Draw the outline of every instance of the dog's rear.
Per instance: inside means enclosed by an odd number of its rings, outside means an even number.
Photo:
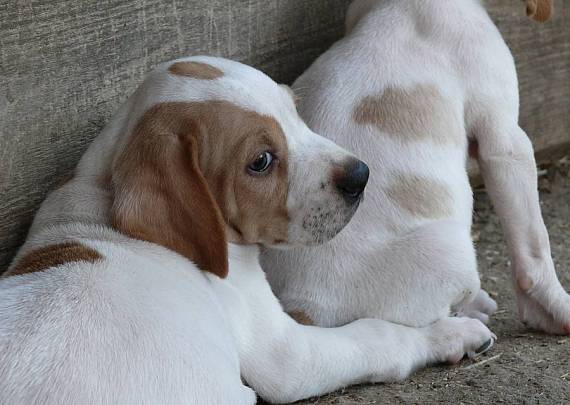
[[[536,175],[530,142],[518,125],[518,88],[513,58],[494,24],[478,1],[396,1],[356,0],[347,15],[347,35],[314,63],[293,85],[300,98],[299,111],[312,128],[362,157],[370,166],[371,176],[365,201],[351,224],[333,242],[312,251],[269,252],[264,260],[273,287],[288,311],[302,311],[318,324],[327,325],[341,324],[359,317],[370,316],[413,325],[425,325],[453,311],[472,311],[475,316],[485,320],[495,304],[480,290],[475,257],[470,234],[472,198],[466,171],[468,144],[472,144],[491,196],[502,220],[510,245],[522,317],[533,326],[559,333],[570,323],[568,298],[556,278],[536,193]],[[534,11],[529,5],[529,14],[545,16],[544,6],[541,2]],[[541,297],[531,299],[525,291],[532,287]],[[468,308],[475,298],[475,308]]]

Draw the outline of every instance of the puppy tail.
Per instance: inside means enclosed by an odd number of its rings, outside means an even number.
[[[535,20],[540,22],[544,22],[548,20],[552,16],[553,8],[553,0],[526,0],[526,8],[527,16]]]

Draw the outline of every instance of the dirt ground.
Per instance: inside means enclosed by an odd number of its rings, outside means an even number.
[[[498,336],[498,340],[492,350],[475,361],[465,360],[457,366],[439,366],[419,371],[402,383],[356,386],[336,393],[302,402],[306,404],[330,405],[335,404],[431,404],[435,403],[468,404],[490,403],[495,404],[570,404],[570,337],[550,336],[527,330],[518,320],[510,276],[507,271],[508,259],[497,217],[491,209],[488,197],[483,190],[475,190],[475,214],[474,237],[477,245],[482,284],[498,303],[499,308],[489,325]],[[539,187],[541,191],[541,206],[550,237],[552,251],[558,274],[566,290],[570,291],[570,160],[567,158],[540,170]]]

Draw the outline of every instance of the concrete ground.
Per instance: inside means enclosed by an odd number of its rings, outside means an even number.
[[[507,270],[508,257],[497,217],[492,211],[487,194],[480,190],[475,192],[475,216],[474,237],[477,242],[479,265],[483,286],[498,302],[499,308],[489,326],[498,336],[498,340],[492,350],[475,361],[465,360],[457,366],[439,366],[419,371],[402,383],[367,385],[349,388],[326,396],[305,401],[301,404],[330,405],[335,404],[432,404],[436,403],[467,404],[491,403],[496,404],[570,404],[570,337],[550,336],[527,330],[518,320],[510,276]],[[570,290],[570,159],[565,159],[542,169],[540,173],[539,185],[543,215],[549,231],[553,255],[559,276],[566,290]]]

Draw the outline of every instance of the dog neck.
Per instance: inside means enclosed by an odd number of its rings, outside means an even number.
[[[46,199],[35,217],[29,235],[40,233],[45,229],[50,229],[72,223],[80,225],[95,225],[110,226],[110,210],[112,202],[111,171],[112,163],[124,124],[120,111],[93,141],[81,159],[69,180],[51,192]],[[126,111],[122,114],[126,116]]]
[[[232,243],[228,243],[228,256],[230,267],[229,274],[233,273],[231,268],[237,266],[249,268],[254,268],[259,265],[259,258],[260,250],[258,245],[245,245]]]

